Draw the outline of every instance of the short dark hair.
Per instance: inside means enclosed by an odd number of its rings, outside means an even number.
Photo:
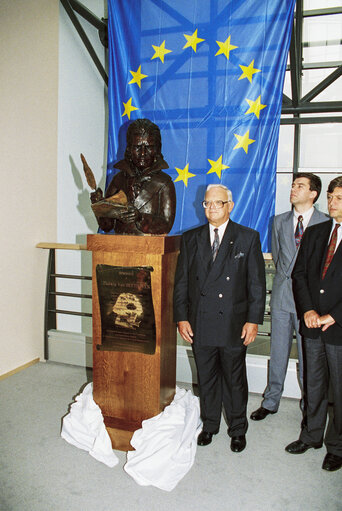
[[[339,176],[335,178],[329,183],[327,192],[330,193],[332,193],[336,187],[341,187],[342,189],[342,176]]]
[[[322,187],[322,183],[320,177],[312,173],[306,172],[300,172],[293,174],[293,182],[298,178],[307,178],[309,181],[309,187],[310,191],[315,191],[318,193],[313,201],[314,204],[317,201],[320,195]]]
[[[131,148],[134,136],[150,136],[154,138],[156,148],[157,158],[163,158],[161,151],[161,146],[162,146],[160,130],[158,126],[148,119],[137,119],[131,123],[128,127],[126,137],[127,147],[126,145],[125,158],[126,160],[130,161],[131,157]]]

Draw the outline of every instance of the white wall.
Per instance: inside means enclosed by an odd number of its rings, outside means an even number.
[[[97,224],[90,207],[89,195],[91,191],[85,179],[79,153],[84,154],[95,175],[97,184],[104,188],[107,156],[107,88],[79,36],[62,6],[60,6],[59,48],[58,149],[57,222],[57,241],[63,243],[85,243],[86,233],[97,233]],[[73,252],[57,251],[57,268],[60,273],[91,275],[91,255],[86,252]],[[78,332],[84,332],[91,335],[91,325],[89,319],[81,319],[77,316],[57,315],[57,329]],[[78,17],[103,65],[105,66],[105,50],[99,39],[97,30],[82,18]],[[58,289],[62,291],[83,292],[91,292],[89,284],[62,279],[58,283]],[[82,0],[82,4],[100,18],[106,17],[106,0]],[[78,299],[59,298],[58,308],[80,311],[81,304]],[[83,310],[91,312],[91,303],[86,301]]]
[[[2,197],[0,203],[0,237],[2,245],[0,271],[1,292],[0,301],[0,341],[1,345],[0,376],[43,355],[43,326],[45,273],[47,252],[35,248],[36,243],[49,239],[56,240],[57,118],[58,49],[58,0],[0,0],[0,68],[1,90],[0,99],[1,179]]]

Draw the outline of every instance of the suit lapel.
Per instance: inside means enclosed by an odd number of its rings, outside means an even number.
[[[314,251],[318,258],[320,258],[320,279],[322,274],[325,261],[327,252],[330,233],[331,227],[331,222],[330,222],[325,226],[324,227],[324,232],[323,229],[318,234],[318,238],[316,239]]]
[[[308,227],[314,225],[315,225],[315,220],[317,215],[318,217],[318,213],[314,206],[314,210],[309,221],[308,226]]]
[[[236,230],[235,225],[236,225],[233,221],[229,220],[228,224],[221,242],[220,245],[215,262],[211,262],[208,273],[206,283],[208,280],[213,281],[217,278],[222,274],[222,267],[230,256],[234,246],[236,238]]]
[[[328,277],[331,276],[337,266],[339,261],[341,261],[342,250],[341,243],[341,241],[337,249],[326,272],[326,274],[324,280]],[[324,239],[322,235],[322,243],[323,241],[325,247],[321,263],[321,271],[320,275],[322,275],[324,265],[327,254],[329,241],[332,225],[332,221],[330,221],[328,226],[327,227]]]
[[[289,257],[290,263],[286,271],[291,273],[297,253],[297,248],[295,243],[294,230],[293,212],[291,210],[283,223],[283,227],[284,239],[288,241],[288,247]]]
[[[212,263],[212,254],[210,241],[209,224],[206,224],[199,230],[196,237],[197,239],[198,252],[200,259],[201,257],[203,267],[207,273]]]
[[[292,254],[295,255],[297,249],[296,249],[294,233],[294,222],[293,218],[294,214],[291,210],[286,220],[284,222],[284,233],[285,239],[291,240],[290,241],[290,243],[289,243],[291,251]]]

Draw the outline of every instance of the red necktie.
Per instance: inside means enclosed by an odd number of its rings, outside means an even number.
[[[329,244],[325,261],[322,274],[322,279],[324,279],[325,275],[334,255],[336,246],[337,238],[337,231],[340,226],[341,225],[336,223],[335,227],[332,234],[331,239]]]

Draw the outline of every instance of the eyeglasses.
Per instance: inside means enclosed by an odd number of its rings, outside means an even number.
[[[232,201],[229,200],[225,201],[220,200],[208,201],[203,200],[205,201],[202,201],[202,206],[206,209],[213,207],[216,209],[222,209],[224,205],[225,204]]]

